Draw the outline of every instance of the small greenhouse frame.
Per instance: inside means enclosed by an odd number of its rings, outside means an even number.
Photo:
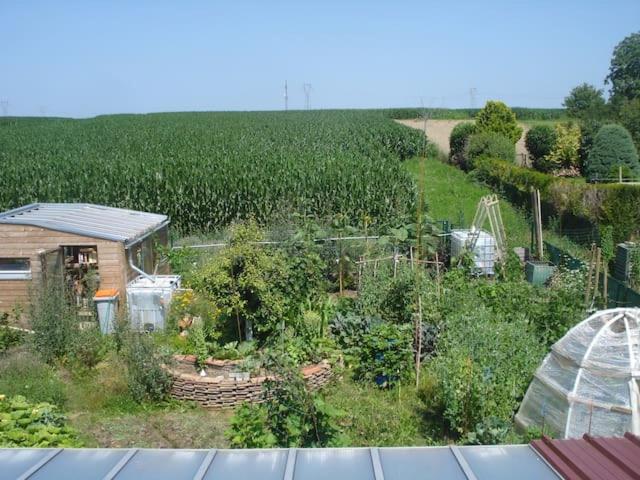
[[[575,326],[555,344],[536,372],[516,417],[517,424],[523,428],[536,427],[543,429],[544,433],[563,438],[577,438],[586,433],[604,436],[622,435],[628,431],[638,435],[640,430],[640,308],[617,308],[597,312]]]

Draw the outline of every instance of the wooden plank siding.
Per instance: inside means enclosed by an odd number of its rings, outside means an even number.
[[[37,285],[41,279],[42,271],[40,252],[57,248],[61,246],[97,246],[98,268],[100,279],[100,288],[117,288],[120,293],[121,304],[123,304],[129,268],[123,243],[93,238],[32,226],[20,225],[0,224],[0,257],[7,258],[29,258],[31,263],[32,280],[0,280],[0,312],[8,312],[18,303],[25,307],[28,302],[31,287]]]

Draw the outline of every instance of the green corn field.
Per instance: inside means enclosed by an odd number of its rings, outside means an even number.
[[[174,227],[183,232],[211,231],[238,219],[252,217],[262,223],[293,212],[325,219],[340,212],[355,223],[366,215],[382,224],[406,217],[415,203],[415,185],[401,164],[402,160],[415,155],[422,144],[420,133],[398,125],[379,112],[363,111],[323,111],[311,112],[175,113],[103,116],[84,120],[62,119],[4,119],[0,125],[0,211],[33,202],[87,202],[168,214]]]

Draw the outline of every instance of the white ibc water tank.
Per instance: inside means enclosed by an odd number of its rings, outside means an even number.
[[[127,301],[132,329],[139,331],[155,331],[164,329],[166,317],[173,293],[180,287],[180,281],[181,277],[177,275],[156,275],[149,278],[143,276],[139,276],[127,285]]]
[[[480,230],[478,238],[473,253],[475,271],[479,274],[484,275],[493,275],[496,258],[496,251],[497,245],[494,237],[486,231]],[[468,239],[471,234],[471,230],[465,229],[451,231],[451,255],[457,257],[461,255],[466,248]]]

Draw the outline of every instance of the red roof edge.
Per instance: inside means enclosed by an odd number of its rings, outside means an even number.
[[[545,436],[541,439],[532,441],[531,446],[566,480],[600,480],[604,479],[629,480],[640,480],[640,438],[628,432],[622,437],[596,437],[586,434],[580,439],[571,439],[553,440]]]

